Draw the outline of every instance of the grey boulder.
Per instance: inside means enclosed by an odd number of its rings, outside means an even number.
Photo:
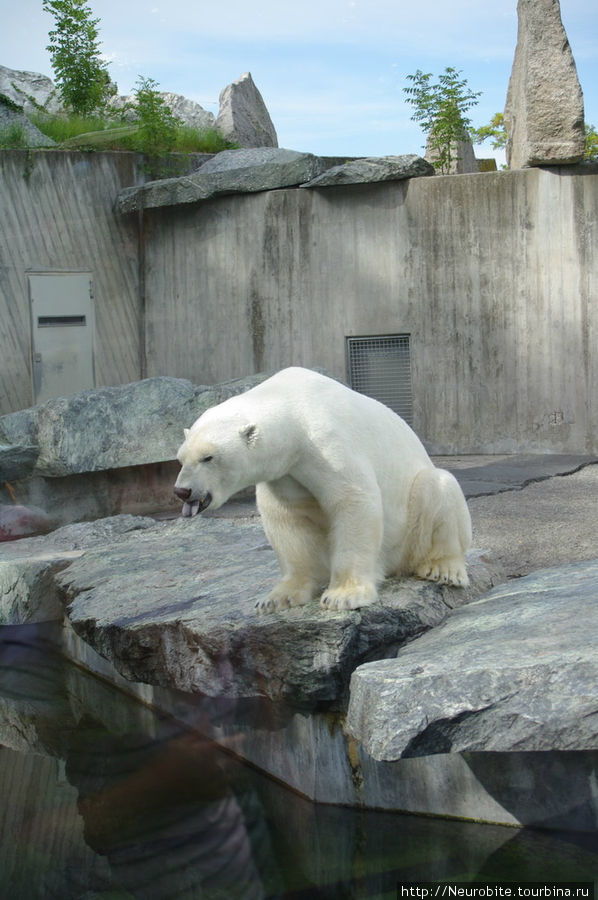
[[[170,111],[182,124],[200,131],[215,128],[215,119],[214,114],[206,110],[198,103],[187,98],[182,95],[170,92],[158,92],[158,96],[163,100],[165,105]],[[137,95],[121,95],[110,100],[108,106],[116,112],[122,114],[127,121],[134,122],[137,117],[135,108],[137,103]]]
[[[244,147],[278,147],[278,138],[273,124],[261,94],[254,83],[250,73],[244,73],[236,81],[224,88],[219,97],[220,108],[216,123],[216,127],[225,138]]]
[[[0,417],[0,435],[6,443],[0,461],[6,460],[13,478],[22,464],[22,474],[50,477],[58,477],[173,460],[183,437],[182,429],[189,426],[209,407],[217,404],[260,383],[268,375],[255,375],[212,386],[195,386],[185,379],[157,377],[119,386],[87,390]]]
[[[598,656],[595,651],[598,637],[598,559],[544,570],[493,589],[486,597],[455,611],[443,625],[400,650],[397,657],[363,665],[353,673],[346,729],[374,759],[390,761],[401,758],[470,751],[527,751],[595,749],[598,745]]]
[[[291,150],[264,147],[257,149],[223,151],[201,166],[199,170],[187,176],[153,181],[139,187],[128,188],[120,192],[117,199],[117,208],[122,213],[132,212],[142,208],[151,208],[200,202],[215,196],[240,193],[251,193],[298,185],[317,176],[327,167],[318,156]]]
[[[0,93],[7,97],[23,109],[25,113],[36,112],[41,107],[52,114],[60,112],[62,108],[62,103],[55,85],[50,78],[39,73],[21,70],[14,70],[4,66],[0,66]]]
[[[315,188],[339,185],[383,182],[423,176],[429,176],[434,174],[434,167],[424,159],[414,154],[407,155],[364,158],[349,161],[343,164],[335,166],[301,186],[305,188]]]
[[[181,519],[123,537],[118,543],[87,551],[56,577],[68,604],[68,617],[76,632],[128,679],[216,697],[269,698],[301,708],[344,702],[351,671],[362,661],[395,652],[398,645],[445,620],[452,607],[481,595],[494,583],[494,573],[478,553],[470,558],[471,585],[468,589],[450,588],[412,579],[389,579],[381,586],[380,603],[363,609],[333,613],[321,609],[317,601],[281,613],[257,614],[255,606],[280,577],[278,564],[258,521],[200,517]]]
[[[519,0],[517,8],[518,16],[518,37],[507,96],[504,117],[507,140],[507,161],[511,169],[529,166],[577,163],[582,159],[585,147],[584,112],[583,97],[571,48],[561,18],[559,0]]]

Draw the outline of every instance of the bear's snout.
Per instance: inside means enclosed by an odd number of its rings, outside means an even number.
[[[188,500],[191,495],[192,491],[190,488],[184,488],[175,486],[174,491],[175,495],[180,499],[184,501]]]

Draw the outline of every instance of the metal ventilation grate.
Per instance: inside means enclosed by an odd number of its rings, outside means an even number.
[[[412,401],[410,357],[410,334],[390,335],[346,338],[347,366],[349,383],[352,388],[385,404],[411,424],[413,415]]]

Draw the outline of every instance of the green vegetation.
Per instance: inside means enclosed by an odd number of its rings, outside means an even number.
[[[584,159],[591,161],[598,161],[598,134],[594,126],[586,123],[585,127],[586,141]]]
[[[505,148],[507,141],[507,136],[504,121],[504,117],[502,113],[496,113],[492,118],[489,124],[476,129],[470,129],[471,138],[474,143],[481,143],[491,138],[493,149]],[[598,134],[594,126],[586,123],[585,128],[585,146],[584,159],[590,161],[594,161],[598,160]]]
[[[168,133],[170,140],[161,143],[157,139],[161,134],[157,128],[143,130],[139,121],[124,123],[123,116],[115,114],[110,119],[96,116],[86,117],[74,115],[37,113],[30,116],[31,121],[47,136],[56,142],[59,149],[100,150],[127,150],[141,153],[162,155],[169,152],[192,153],[214,153],[239,146],[228,141],[214,128],[201,130],[177,123],[173,134]]]
[[[503,113],[496,113],[492,118],[489,124],[476,129],[470,128],[470,135],[473,143],[482,143],[486,140],[491,139],[491,145],[493,149],[500,149],[505,147],[507,142],[507,137],[505,129]]]
[[[465,113],[477,103],[481,92],[474,92],[469,89],[466,79],[460,77],[461,71],[447,66],[436,83],[432,83],[432,73],[423,73],[420,69],[413,75],[406,76],[412,85],[403,89],[407,96],[407,101],[413,106],[415,111],[411,118],[421,126],[427,136],[428,148],[435,168],[443,174],[450,172],[452,163],[459,157],[455,156],[457,143],[467,137],[471,122]]]
[[[23,125],[19,123],[14,123],[0,128],[0,149],[26,149],[28,146],[28,141],[26,131]]]
[[[83,134],[100,131],[115,127],[121,123],[117,120],[110,120],[99,115],[91,116],[86,116],[73,113],[69,115],[65,114],[51,115],[44,112],[38,112],[29,116],[34,125],[44,134],[59,144]]]
[[[133,137],[136,143],[135,148],[150,156],[155,156],[171,151],[175,145],[177,128],[182,124],[181,120],[174,116],[164,100],[157,91],[158,84],[152,79],[139,77],[135,92],[136,102],[133,106],[138,124],[138,129]]]
[[[106,66],[100,57],[97,25],[100,19],[93,19],[90,7],[82,0],[42,0],[43,8],[55,18],[55,28],[49,32],[49,43],[46,49],[50,52],[52,66],[64,105],[76,114],[85,116],[103,110],[109,97],[113,94],[115,89],[111,82]]]
[[[214,153],[239,146],[228,141],[213,127],[201,130],[184,125],[173,113],[157,90],[158,85],[153,79],[140,76],[135,91],[135,100],[122,110],[111,107],[110,99],[117,92],[99,52],[98,21],[84,0],[42,0],[43,9],[54,16],[55,28],[49,32],[51,61],[64,109],[60,114],[51,114],[31,97],[23,96],[37,111],[27,115],[31,122],[60,149],[95,150],[130,150],[146,155],[149,173],[156,177],[165,171],[172,175],[176,165],[161,166],[158,162],[171,153]],[[17,122],[0,129],[0,148],[29,149],[26,127]],[[0,95],[0,103],[9,108],[22,111],[20,106],[4,95]]]
[[[239,146],[228,141],[214,127],[201,130],[184,125],[177,119],[156,90],[158,85],[152,79],[140,78],[136,92],[136,101],[123,110],[111,110],[107,106],[102,114],[84,115],[73,113],[63,113],[52,115],[40,109],[28,117],[38,129],[57,144],[58,148],[85,150],[127,150],[142,153],[150,157],[161,157],[169,153],[214,153]],[[25,132],[20,139],[15,134],[0,138],[4,147],[27,147],[27,140]],[[128,118],[131,111],[135,117],[132,122]]]

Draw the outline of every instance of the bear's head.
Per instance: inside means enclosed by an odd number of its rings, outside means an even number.
[[[236,492],[255,483],[257,479],[254,469],[253,449],[258,439],[259,432],[256,425],[239,420],[236,416],[231,419],[213,418],[208,410],[190,429],[184,429],[185,439],[178,451],[177,458],[182,467],[174,487],[174,492],[183,502],[182,516],[193,516],[209,507],[215,509],[219,507]]]

